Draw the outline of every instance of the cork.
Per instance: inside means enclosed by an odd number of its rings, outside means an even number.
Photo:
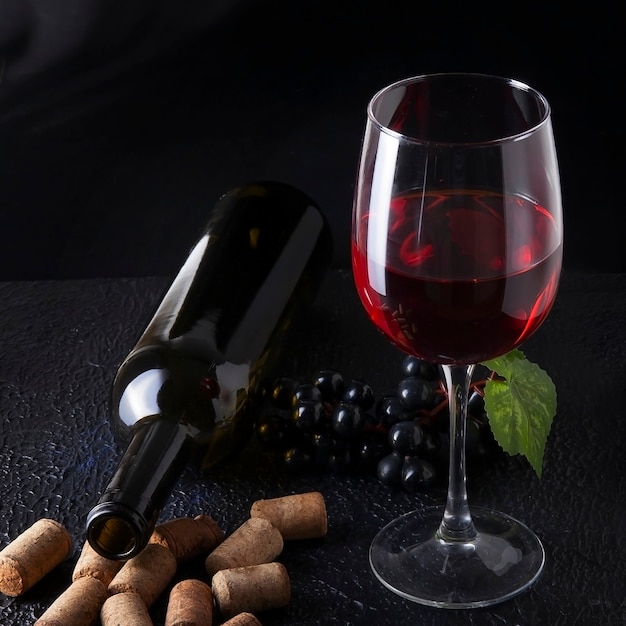
[[[63,525],[51,519],[44,518],[39,520],[17,537],[0,552],[0,592],[10,596],[17,596],[22,595],[69,556],[72,546],[72,541],[68,532]]]
[[[285,541],[324,537],[327,532],[327,513],[324,498],[320,492],[309,492],[301,494],[290,495],[277,498],[258,500],[252,504],[250,512],[251,517],[258,517],[266,519],[279,530]]]
[[[217,523],[211,517],[204,515],[199,515],[193,518],[176,518],[163,523],[156,527],[150,539],[150,543],[155,543],[169,548],[176,558],[178,563],[188,561],[196,557],[210,553],[213,549],[223,541],[223,534]]]
[[[91,546],[87,540],[83,546],[74,568],[71,580],[75,581],[83,577],[90,577],[98,579],[107,587],[112,579],[123,565],[125,561],[107,559],[96,552]]]
[[[212,578],[211,586],[216,605],[222,617],[228,619],[233,617],[239,613],[248,612],[253,613],[286,606],[290,602],[291,593],[290,580],[286,569],[283,564],[276,562],[261,564],[218,571]]]
[[[210,586],[201,580],[193,579],[185,579],[174,585],[170,592],[164,626],[211,626],[213,618],[213,598]]]
[[[106,586],[99,580],[89,576],[78,579],[69,586],[49,607],[34,624],[34,626],[95,626],[99,624],[100,611],[108,596]]]
[[[262,626],[261,622],[257,618],[255,615],[249,612],[243,612],[230,619],[225,622],[223,622],[222,626]]]
[[[125,562],[108,586],[108,590],[111,595],[128,592],[135,592],[141,597],[148,609],[168,585],[176,572],[177,566],[176,559],[169,549],[157,544],[148,544],[138,555]]]
[[[124,592],[109,597],[104,603],[100,614],[101,626],[154,626],[147,607],[141,597],[137,593],[129,592]]]
[[[267,520],[260,518],[249,518],[209,554],[205,560],[205,567],[209,578],[220,570],[259,564],[269,562],[275,559],[282,551],[284,544],[281,532]]]

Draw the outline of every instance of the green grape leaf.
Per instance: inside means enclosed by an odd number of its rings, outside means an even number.
[[[481,363],[505,380],[492,379],[487,381],[484,392],[485,407],[494,437],[503,449],[511,455],[522,454],[527,458],[538,476],[541,477],[545,446],[556,410],[557,397],[555,386],[548,374],[537,365],[529,361],[520,350],[514,350],[503,356]]]

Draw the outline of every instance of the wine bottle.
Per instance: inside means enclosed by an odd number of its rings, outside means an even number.
[[[255,410],[286,342],[286,335],[306,306],[310,305],[332,258],[332,243],[328,224],[316,204],[304,192],[282,183],[265,181],[243,185],[224,194],[210,212],[207,224],[134,347],[121,364],[113,382],[111,398],[111,424],[116,438],[129,444],[103,495],[87,516],[87,539],[96,552],[109,559],[128,559],[140,552],[147,544],[160,513],[186,464],[193,461],[208,470],[240,448],[252,430]]]

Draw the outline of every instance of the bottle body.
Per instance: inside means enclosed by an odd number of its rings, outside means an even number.
[[[185,464],[192,460],[205,470],[222,461],[243,443],[253,427],[254,409],[286,343],[287,331],[294,325],[299,312],[310,303],[332,258],[332,244],[325,220],[316,205],[302,192],[281,183],[263,182],[240,187],[224,195],[213,208],[205,228],[133,349],[119,368],[113,384],[111,403],[112,425],[117,439],[131,442],[110,483],[87,519],[87,536],[94,549],[108,558],[128,558],[144,548],[160,511]]]

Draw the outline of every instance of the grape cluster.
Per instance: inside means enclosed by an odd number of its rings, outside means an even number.
[[[403,359],[400,379],[395,390],[376,397],[373,389],[366,381],[359,379],[346,379],[338,369],[319,370],[310,382],[284,376],[275,381],[268,397],[267,405],[256,425],[256,438],[268,450],[280,456],[283,463],[292,470],[345,471],[373,473],[384,484],[411,492],[427,489],[441,477],[446,477],[449,454],[449,421],[447,391],[438,369],[434,364],[410,356]],[[469,405],[469,416],[466,429],[466,452],[468,460],[488,458],[496,446],[485,411],[482,390],[485,380],[474,382]]]

